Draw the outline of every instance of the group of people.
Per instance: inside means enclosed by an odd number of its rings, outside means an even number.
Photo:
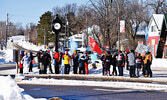
[[[116,75],[123,76],[123,71],[125,70],[122,70],[126,67],[127,70],[129,70],[129,76],[132,77],[140,77],[140,70],[142,70],[142,75],[143,73],[144,77],[148,77],[148,76],[152,77],[152,72],[151,68],[152,60],[152,56],[151,52],[148,51],[148,50],[143,53],[145,54],[142,54],[142,55],[138,53],[133,50],[126,50],[126,52],[123,52],[119,50],[118,53],[114,53],[112,56],[108,50],[108,52],[104,51],[104,53],[101,58],[102,62],[103,70],[103,75],[107,75],[108,76],[113,75],[118,76]],[[111,75],[110,72],[110,67],[112,64],[113,68]],[[118,74],[117,71],[117,67],[118,69]]]
[[[88,62],[89,58],[86,51],[84,54],[78,54],[76,50],[74,50],[73,54],[70,55],[67,50],[65,53],[54,51],[56,52],[52,52],[49,50],[44,51],[40,50],[35,56],[31,51],[28,56],[27,52],[21,52],[20,57],[20,73],[26,73],[34,71],[32,70],[34,62],[34,58],[37,57],[38,59],[37,63],[38,61],[39,74],[47,74],[47,69],[49,69],[49,71],[51,74],[55,73],[56,74],[60,74],[61,66],[64,66],[64,70],[63,73],[65,74],[69,74],[70,72],[71,67],[73,67],[73,74],[88,74]],[[140,77],[140,71],[142,68],[142,74],[146,77],[150,76],[151,78],[152,76],[151,66],[152,62],[152,55],[148,50],[143,54],[135,53],[135,51],[133,50],[126,50],[126,52],[123,52],[119,50],[117,54],[116,51],[112,56],[109,51],[105,52],[104,50],[104,54],[101,56],[103,71],[102,70],[103,75],[107,75],[108,76],[113,75],[118,76],[116,75],[123,76],[124,72],[123,68],[124,69],[125,67],[128,71],[129,69],[129,76],[132,77]],[[110,73],[110,68],[112,64],[113,68],[112,73]],[[118,68],[118,73],[117,71]]]
[[[88,74],[88,59],[87,52],[86,52],[83,54],[78,54],[76,50],[75,49],[72,55],[71,55],[67,52],[69,51],[65,51],[65,53],[60,52],[60,53],[56,51],[54,52],[52,52],[49,50],[44,51],[40,50],[36,55],[31,52],[30,51],[29,55],[25,52],[21,51],[20,56],[20,60],[19,64],[20,68],[20,73],[28,73],[33,71],[32,68],[33,68],[34,58],[37,57],[38,61],[37,60],[38,64],[39,74],[47,74],[47,70],[49,67],[49,71],[51,74],[56,73],[54,74],[59,74],[60,72],[61,66],[64,66],[64,74],[69,74],[70,72],[70,68],[73,67],[73,73],[76,74]],[[53,71],[54,69],[54,73]]]

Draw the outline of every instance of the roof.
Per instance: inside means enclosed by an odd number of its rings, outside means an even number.
[[[153,21],[154,21],[158,30],[161,30],[162,28],[164,16],[164,14],[153,14],[150,21],[149,26],[149,28],[152,22]]]

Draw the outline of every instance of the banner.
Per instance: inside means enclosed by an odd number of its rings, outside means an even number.
[[[120,33],[125,33],[125,20],[121,20],[120,23]]]
[[[75,50],[77,50],[78,46],[76,42],[71,38],[70,39],[70,50],[72,54],[74,51]]]
[[[148,27],[146,27],[145,30],[145,40],[148,40],[149,35],[148,37],[148,30],[149,32]]]
[[[100,55],[102,54],[102,51],[101,51],[99,46],[98,45],[95,40],[90,37],[89,38],[89,44],[92,49],[92,50],[96,52]]]

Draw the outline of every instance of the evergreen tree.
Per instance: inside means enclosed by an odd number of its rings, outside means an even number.
[[[38,43],[46,44],[46,46],[49,42],[53,42],[54,40],[54,34],[50,34],[52,30],[51,28],[52,18],[53,20],[52,13],[53,12],[48,11],[44,13],[40,18],[39,24],[37,25],[38,35]]]

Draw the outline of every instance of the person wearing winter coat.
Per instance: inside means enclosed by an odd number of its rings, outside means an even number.
[[[142,62],[142,58],[139,52],[138,54],[137,52],[136,56],[136,60],[135,58],[136,62],[136,70],[137,74],[136,72],[138,78],[139,76],[140,78],[140,74],[139,73],[141,69],[142,64],[143,60]]]
[[[67,50],[64,56],[63,55],[65,68],[64,70],[64,74],[69,74],[70,70],[70,63],[69,62],[71,58],[68,53],[68,52]]]
[[[116,63],[116,58],[117,54],[115,52],[112,58],[113,71],[112,74],[113,75],[117,76]]]
[[[50,73],[53,74],[52,68],[51,65],[51,59],[50,50],[48,50],[46,54],[47,56],[47,65],[49,68]]]
[[[84,55],[81,55],[80,59],[79,60],[79,74],[85,74],[85,64],[86,60]]]
[[[152,72],[151,68],[152,60],[152,54],[147,50],[145,55],[144,58],[143,63],[144,61],[145,71],[145,75],[146,73],[145,77],[148,77],[150,75],[151,78],[152,76]]]
[[[42,65],[42,61],[43,51],[41,50],[37,53],[38,63],[38,69],[42,68],[41,67]],[[40,72],[40,70],[39,70],[39,74]]]
[[[105,51],[104,52],[101,56],[102,66],[102,75],[104,75],[104,60],[103,62]]]
[[[105,75],[110,76],[110,67],[112,60],[112,55],[111,57],[110,52],[106,52],[106,54],[104,55],[106,55],[104,59],[103,58],[104,63],[105,73]]]
[[[29,65],[30,59],[25,51],[25,55],[22,59],[24,70],[23,68],[23,73],[27,74],[29,69]]]
[[[89,72],[88,66],[88,62],[89,58],[86,51],[85,52],[84,56],[85,58],[85,74],[88,74]],[[96,68],[96,65],[94,64],[95,67],[93,68]],[[93,64],[92,63],[92,65],[93,65]]]
[[[47,69],[48,57],[46,51],[43,52],[42,61],[42,65],[40,69],[41,70],[41,74],[47,74]]]
[[[20,54],[20,60],[19,65],[20,69],[20,73],[23,74],[23,61],[22,60],[23,56],[24,55]]]
[[[72,56],[74,66],[73,64],[73,73],[76,74],[77,74],[79,62],[78,63],[79,56],[76,50],[74,50],[74,52]]]
[[[55,51],[53,59],[55,59],[55,74],[59,74],[60,70],[59,72],[59,67],[60,61],[59,52],[57,51]]]
[[[132,51],[128,54],[128,60],[130,68],[130,77],[135,77],[136,76],[135,73],[135,57],[134,50],[130,50]]]
[[[123,55],[121,50],[119,50],[117,57],[116,56],[118,70],[119,72],[119,76],[123,76],[123,68],[125,65],[125,60],[124,55]]]
[[[32,52],[30,52],[30,61],[29,72],[32,72],[33,64],[32,64],[34,57],[35,57],[37,56],[33,56]]]

